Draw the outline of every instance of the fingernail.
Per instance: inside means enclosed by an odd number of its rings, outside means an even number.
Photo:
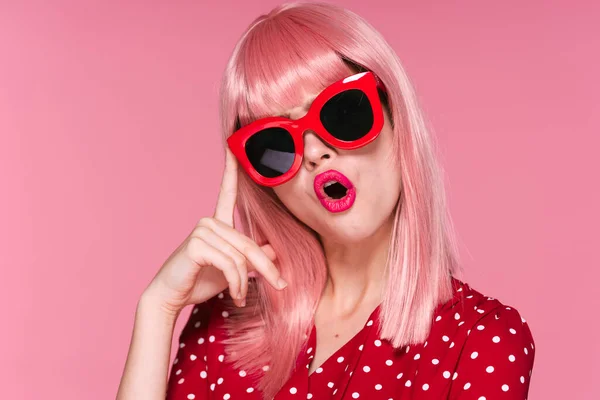
[[[246,303],[246,299],[242,299],[240,305],[241,307],[245,307]]]
[[[237,297],[237,299],[242,299],[242,297],[243,297],[241,292],[242,291],[238,292]]]
[[[283,289],[287,286],[287,282],[282,278],[279,278],[277,282],[279,289]]]

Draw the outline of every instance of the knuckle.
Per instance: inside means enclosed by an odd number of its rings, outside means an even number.
[[[185,249],[188,256],[194,260],[200,258],[201,254],[202,254],[205,243],[201,238],[197,237],[191,237],[189,240]]]
[[[206,238],[208,234],[209,236],[210,230],[208,227],[204,226],[199,226],[195,228],[193,236],[204,239],[205,238]]]
[[[238,269],[243,270],[243,269],[247,269],[247,259],[241,256],[235,256],[234,259],[236,265]]]
[[[199,221],[197,225],[200,227],[202,227],[211,228],[215,226],[215,222],[214,218],[210,217],[202,217]]]

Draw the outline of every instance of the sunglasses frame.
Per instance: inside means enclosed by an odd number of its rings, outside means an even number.
[[[313,131],[328,144],[337,148],[345,150],[350,150],[362,147],[375,140],[383,128],[384,122],[383,111],[378,89],[386,93],[385,87],[379,78],[371,71],[356,73],[332,84],[319,93],[310,106],[306,115],[295,120],[284,117],[269,117],[258,119],[239,129],[227,138],[227,143],[231,150],[238,160],[240,164],[252,179],[257,183],[264,186],[271,187],[285,183],[294,177],[300,169],[303,160],[304,148],[303,133],[307,130]],[[327,131],[320,120],[320,113],[324,105],[333,97],[338,94],[351,89],[359,89],[366,95],[371,105],[373,116],[373,124],[369,132],[357,140],[345,141],[336,138]],[[275,127],[283,128],[290,134],[294,142],[295,152],[294,160],[290,169],[280,176],[270,178],[262,176],[252,165],[246,154],[245,146],[249,138],[262,130]]]

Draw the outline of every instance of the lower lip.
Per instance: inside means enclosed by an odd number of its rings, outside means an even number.
[[[335,199],[328,197],[319,198],[319,200],[325,209],[326,208],[329,212],[336,213],[342,212],[348,209],[353,205],[356,198],[356,191],[355,187],[348,190],[345,196],[339,199]]]

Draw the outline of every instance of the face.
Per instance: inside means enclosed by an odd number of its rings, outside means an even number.
[[[390,226],[394,210],[400,195],[401,185],[400,169],[393,161],[392,147],[393,131],[387,112],[384,112],[384,125],[380,134],[375,140],[365,146],[352,150],[343,150],[330,146],[311,130],[304,131],[304,157],[302,166],[296,175],[286,183],[273,187],[274,192],[291,213],[321,236],[333,242],[349,244],[358,242],[373,235],[379,230]],[[335,212],[323,206],[313,188],[315,176],[330,169],[338,170],[351,181],[355,189],[355,200],[351,207],[341,212]],[[288,111],[289,118],[298,119],[306,114],[308,107],[297,107]],[[314,93],[308,98],[312,98],[318,93]]]

